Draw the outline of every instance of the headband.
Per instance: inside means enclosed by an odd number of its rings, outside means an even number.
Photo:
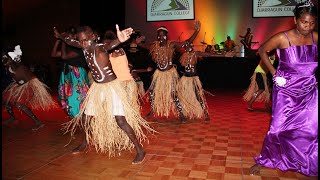
[[[162,30],[168,32],[168,29],[162,26],[156,30],[158,31]]]

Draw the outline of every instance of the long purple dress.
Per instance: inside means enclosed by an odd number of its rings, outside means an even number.
[[[275,77],[277,77],[273,87],[272,96],[272,118],[270,128],[266,135],[260,155],[255,157],[256,163],[269,168],[277,168],[283,171],[295,171],[310,176],[318,176],[318,89],[315,74],[318,64],[318,51],[317,46],[314,42],[314,39],[312,35],[313,45],[292,46],[286,32],[285,34],[288,39],[290,47],[283,49],[277,49],[277,53],[279,58],[279,63]],[[285,83],[279,79],[280,76],[286,79]]]

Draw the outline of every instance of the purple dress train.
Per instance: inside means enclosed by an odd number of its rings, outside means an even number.
[[[269,168],[277,168],[283,171],[295,171],[308,176],[318,176],[318,89],[315,74],[318,64],[318,50],[312,35],[313,45],[295,46],[291,46],[290,40],[288,39],[290,47],[283,49],[277,49],[277,53],[279,58],[279,65],[276,72],[272,94],[272,118],[269,131],[268,131],[263,144],[262,150],[259,156],[255,157],[256,163]],[[285,33],[286,37],[288,38],[287,34]]]

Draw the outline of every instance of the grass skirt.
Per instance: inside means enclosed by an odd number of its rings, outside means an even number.
[[[139,91],[137,83],[136,83],[133,78],[132,80],[128,80],[122,81],[121,82],[124,86],[126,92],[128,96],[129,102],[133,104],[131,105],[136,111],[140,111],[141,108],[139,98]]]
[[[138,80],[140,81],[135,81],[138,87],[138,94],[140,99],[142,99],[144,96],[146,92],[144,88],[144,84],[142,80]]]
[[[255,71],[251,78],[251,82],[247,90],[246,91],[245,95],[243,96],[243,100],[248,102],[249,101],[250,101],[252,97],[253,97],[255,92],[259,90],[258,83],[257,85],[256,78],[256,73]],[[269,86],[267,81],[267,77],[266,74],[261,73],[262,77],[263,77],[263,81],[265,89],[256,99],[255,101],[258,102],[262,102],[269,103],[270,101],[270,97]]]
[[[38,78],[34,78],[24,84],[21,85],[15,82],[10,83],[7,88],[3,91],[2,96],[3,100],[5,104],[17,102],[17,103],[29,105],[31,108],[36,110],[40,109],[46,111],[50,110],[50,109],[58,107],[58,105],[53,99],[50,93],[48,92],[49,88],[46,84],[42,83]]]
[[[168,117],[170,114],[170,112],[172,112],[174,116],[178,116],[178,111],[175,106],[175,104],[173,100],[173,94],[175,97],[176,90],[176,86],[179,79],[179,75],[177,72],[176,68],[172,67],[170,70],[162,71],[158,70],[158,69],[154,72],[152,81],[150,87],[154,87],[154,100],[153,104],[154,108],[153,111],[155,115],[160,116],[164,116]]]
[[[183,108],[183,114],[189,119],[200,119],[204,118],[208,108],[203,90],[201,82],[198,76],[189,77],[183,76],[182,76],[179,81],[177,87],[177,89],[178,97]],[[200,99],[204,104],[206,107],[204,110],[197,98],[196,93],[198,94]]]
[[[132,107],[127,94],[123,87],[120,80],[116,79],[111,82],[105,83],[99,83],[93,82],[83,103],[79,114],[69,122],[65,123],[63,129],[66,133],[70,132],[72,137],[78,126],[81,126],[84,130],[86,134],[86,138],[89,145],[94,146],[97,152],[109,153],[109,157],[114,156],[120,151],[125,150],[130,150],[134,148],[134,144],[130,140],[126,133],[118,126],[115,117],[112,112],[112,91],[114,91],[121,99],[126,119],[128,123],[132,128],[137,138],[140,143],[147,140],[146,135],[142,128],[143,128],[148,132],[155,132],[149,125],[147,121],[142,118],[139,111],[137,111]],[[85,115],[84,113],[86,106],[90,103],[94,103],[94,112],[95,114],[90,121],[90,116]],[[88,117],[83,124],[82,117],[83,115]]]

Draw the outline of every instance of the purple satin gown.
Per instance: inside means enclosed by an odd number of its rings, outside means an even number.
[[[255,157],[256,163],[269,168],[277,168],[283,171],[295,171],[308,176],[318,176],[318,89],[315,74],[318,64],[318,50],[312,35],[313,45],[295,46],[291,46],[290,40],[288,39],[290,47],[283,49],[277,49],[277,53],[279,58],[279,64],[275,77],[282,77],[286,79],[286,84],[282,84],[274,83],[272,94],[272,117],[269,131],[268,131],[263,144],[262,150],[259,156]]]

